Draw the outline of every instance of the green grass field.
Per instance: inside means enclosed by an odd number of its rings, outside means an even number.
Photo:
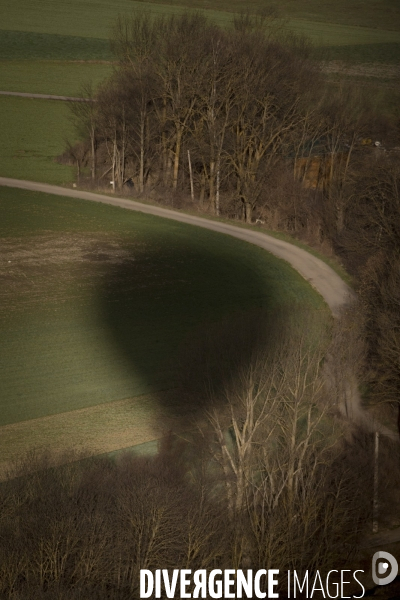
[[[25,59],[29,60],[82,61],[94,61],[99,60],[108,61],[112,60],[113,56],[110,50],[108,38],[101,39],[89,37],[81,37],[74,35],[63,35],[45,32],[25,31],[0,30],[0,58],[10,60],[18,60]]]
[[[238,12],[242,10],[258,10],[267,8],[272,5],[276,8],[283,17],[314,21],[383,29],[400,31],[400,4],[395,0],[287,0],[279,3],[266,0],[189,0],[162,0],[148,0],[142,3],[158,6],[162,4],[175,7],[185,7],[189,5],[193,8],[217,11]]]
[[[133,10],[151,10],[153,14],[177,14],[192,7],[189,0],[185,5],[180,7],[129,0],[114,0],[110,2],[106,0],[38,0],[34,4],[28,0],[16,0],[8,5],[2,16],[1,26],[3,30],[52,34],[59,36],[77,36],[83,38],[95,38],[108,40],[116,17],[120,14],[128,14]],[[209,10],[210,19],[222,24],[231,19],[231,15],[225,11]]]
[[[2,333],[0,344],[2,358],[0,420],[1,425],[57,414],[148,393],[174,386],[175,366],[174,359],[182,342],[209,323],[252,309],[272,311],[283,306],[307,306],[310,310],[327,311],[323,301],[291,267],[258,248],[219,234],[157,218],[88,202],[0,187],[1,289],[0,325]]]
[[[57,183],[67,183],[74,180],[75,173],[73,168],[56,163],[54,158],[64,151],[66,139],[74,139],[74,128],[69,119],[69,109],[66,103],[60,101],[40,100],[0,96],[0,126],[2,133],[2,142],[0,146],[0,175],[24,179]]]
[[[32,71],[32,61],[22,60],[16,60],[10,61],[0,60],[0,89],[15,92],[22,92],[81,97],[83,87],[90,82],[94,88],[110,75],[112,71],[112,64],[100,64],[59,61],[49,61],[45,60],[35,61],[35,69]]]
[[[265,1],[221,0],[214,2],[199,0],[183,0],[167,2],[139,2],[131,0],[84,0],[43,0],[33,3],[29,0],[17,0],[8,4],[2,15],[0,35],[0,90],[69,94],[71,89],[80,89],[80,82],[90,79],[96,84],[109,74],[110,68],[105,65],[78,63],[70,66],[65,61],[111,61],[112,57],[108,42],[116,16],[128,14],[133,10],[150,10],[155,14],[169,14],[178,13],[188,8],[203,9],[211,20],[221,25],[228,25],[232,18],[232,11],[239,11],[246,7],[257,9],[269,5]],[[324,57],[330,60],[348,60],[360,62],[398,62],[400,58],[400,7],[391,0],[347,1],[288,0],[280,8],[281,15],[288,20],[288,28],[307,36],[319,47],[325,47]],[[24,60],[30,61],[25,64],[18,62]],[[44,61],[59,61],[53,64]]]
[[[34,3],[29,0],[15,0],[7,6],[2,16],[2,29],[6,30],[31,32],[105,39],[109,37],[113,21],[118,14],[126,14],[133,10],[151,9],[153,13],[177,13],[188,8],[205,9],[210,18],[220,23],[227,23],[231,18],[232,11],[238,11],[248,8],[261,9],[270,4],[264,0],[231,0],[204,1],[200,0],[187,0],[156,2],[139,2],[131,0],[115,0],[111,3],[106,0],[40,0]],[[400,31],[400,7],[395,0],[287,0],[280,8],[280,12],[283,17],[288,18],[293,22],[325,23],[332,26],[332,32],[336,32],[340,39],[360,29],[364,29],[367,35],[373,35],[374,41],[378,34],[379,30],[396,32]],[[335,25],[343,28],[341,34]]]

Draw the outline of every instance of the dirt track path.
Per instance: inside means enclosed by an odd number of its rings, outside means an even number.
[[[348,285],[324,262],[303,249],[286,242],[260,232],[231,225],[220,221],[216,221],[156,206],[143,204],[136,201],[105,195],[46,184],[8,178],[0,177],[0,185],[76,198],[103,203],[170,219],[229,235],[256,245],[287,261],[305,278],[324,299],[336,317],[341,308],[352,299],[352,292]]]
[[[26,98],[41,99],[58,100],[76,102],[86,102],[91,101],[85,98],[72,97],[55,95],[51,95],[35,93],[12,92],[8,91],[0,91],[0,95],[22,97]]]
[[[324,299],[335,317],[339,316],[341,309],[355,297],[350,288],[331,267],[318,258],[306,251],[288,242],[280,240],[259,231],[243,228],[220,221],[216,221],[156,206],[148,205],[132,200],[41,183],[0,177],[0,185],[47,193],[98,202],[169,219],[204,228],[234,237],[256,245],[287,261],[299,274],[303,276]],[[342,402],[338,407],[344,417],[356,423],[366,431],[378,431],[394,440],[399,441],[399,436],[388,428],[374,420],[368,412],[364,410],[358,388],[358,383],[352,373],[343,373],[345,392]],[[331,379],[328,362],[326,368],[328,379]]]

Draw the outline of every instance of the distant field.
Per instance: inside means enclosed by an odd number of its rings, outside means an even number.
[[[149,8],[155,13],[176,13],[188,8],[205,9],[212,19],[221,23],[229,20],[233,11],[264,8],[270,3],[263,0],[196,0],[154,1],[139,2],[131,0],[115,0],[111,3],[106,0],[40,0],[34,3],[29,0],[15,0],[3,11],[1,28],[6,30],[23,31],[108,39],[113,21],[118,14],[125,14],[134,9],[143,10]],[[288,0],[277,5],[282,16],[298,21],[354,26],[356,31],[359,27],[374,30],[400,31],[400,6],[396,0]]]
[[[5,61],[0,59],[0,90],[70,96],[82,97],[82,88],[85,84],[92,83],[95,88],[112,73],[112,65],[74,62],[49,61],[45,60],[35,61],[21,60]]]
[[[173,4],[122,0],[45,0],[33,3],[29,0],[16,0],[7,4],[2,13],[0,36],[0,89],[12,91],[64,95],[80,95],[82,84],[90,81],[96,86],[111,73],[112,65],[99,62],[112,60],[108,39],[116,16],[134,10],[151,9],[154,14],[182,12],[190,3],[182,0]],[[400,60],[400,33],[396,30],[396,4],[387,1],[375,2],[361,2],[340,0],[336,3],[311,0],[288,0],[283,11],[290,15],[290,27],[311,37],[320,47],[319,56],[328,61],[399,64]],[[2,136],[0,174],[58,183],[73,181],[73,169],[56,164],[53,159],[65,149],[65,139],[75,140],[75,133],[68,119],[68,108],[55,103],[0,97],[0,121]],[[233,18],[230,11],[244,8],[244,2],[237,0],[230,2],[221,0],[216,2],[190,2],[191,7],[204,8],[211,19],[221,24],[227,24]],[[380,92],[386,111],[398,96],[389,95],[389,100]],[[245,6],[252,8],[264,6],[264,1],[248,1]],[[374,28],[357,26],[362,25],[374,24]]]
[[[172,6],[127,0],[115,0],[111,2],[107,0],[40,0],[34,3],[29,0],[16,0],[8,4],[2,15],[1,24],[1,29],[6,30],[52,34],[59,36],[77,36],[83,38],[97,38],[108,40],[116,17],[120,14],[127,14],[134,10],[151,9],[154,14],[175,14],[192,7],[190,0],[182,7]],[[224,23],[231,19],[231,14],[224,12],[209,10],[210,18],[220,23]]]
[[[321,58],[327,58],[331,60],[338,60],[353,64],[362,63],[375,63],[400,64],[400,43],[373,43],[369,44],[361,44],[319,47],[317,52]]]
[[[190,8],[207,8],[206,13],[212,21],[222,24],[228,24],[232,19],[232,10],[249,7],[251,3],[242,1],[234,3],[224,1],[209,3],[196,2],[182,1],[172,5],[168,3],[138,2],[127,0],[117,0],[113,2],[93,0],[43,0],[34,4],[27,0],[16,0],[8,5],[2,16],[1,30],[7,31],[45,34],[54,38],[43,39],[43,44],[60,46],[62,36],[73,36],[79,39],[67,42],[66,52],[76,52],[80,45],[82,52],[106,52],[105,48],[101,49],[101,40],[108,40],[112,31],[112,27],[118,14],[128,14],[134,10],[151,10],[153,14],[168,14],[179,13]],[[289,26],[310,36],[317,42],[327,45],[343,45],[400,42],[400,20],[383,18],[365,20],[367,2],[363,2],[363,10],[359,12],[359,18],[352,16],[348,6],[356,3],[342,0],[343,9],[339,11],[332,3],[313,3],[320,8],[314,11],[287,9],[281,14],[289,19]],[[38,52],[37,46],[39,38],[36,38],[34,52]],[[258,1],[258,6],[265,6],[264,2]],[[396,10],[400,19],[400,8]],[[89,43],[85,38],[94,40]]]
[[[182,11],[186,2],[175,2],[173,6],[161,3],[120,0],[111,3],[106,0],[42,0],[33,4],[28,0],[17,0],[8,4],[2,15],[0,35],[0,89],[12,91],[64,95],[80,95],[82,84],[91,81],[96,87],[111,71],[113,65],[96,62],[112,60],[108,39],[117,13],[125,14],[133,9],[150,9],[156,14]],[[75,140],[75,133],[69,119],[68,108],[57,103],[9,98],[0,98],[0,121],[2,136],[0,174],[60,184],[74,179],[74,170],[54,163],[54,157],[63,152],[66,139]],[[303,0],[295,3],[289,0],[286,9],[292,8],[290,27],[309,35],[320,47],[319,56],[325,60],[362,64],[367,63],[400,64],[400,32],[379,29],[389,24],[389,19],[376,19],[375,29],[354,26],[356,13],[361,15],[360,24],[370,23],[365,13],[376,14],[378,4],[382,10],[388,10],[389,2],[363,2],[364,11],[357,9],[357,1],[346,2],[346,11],[334,8],[345,5]],[[195,2],[190,5],[208,9],[211,5],[223,11],[206,10],[210,18],[221,23],[228,23],[233,14],[227,11],[243,7],[243,2],[221,2]],[[377,82],[376,94],[373,84],[368,88],[382,110],[389,113],[398,95],[380,90]],[[385,79],[384,71],[376,70],[378,82]],[[357,76],[351,80],[361,86],[365,82]],[[249,2],[246,6],[261,6],[261,2]],[[393,19],[392,28],[397,26]],[[396,11],[394,3],[391,10]]]
[[[230,23],[233,11],[239,11],[245,8],[256,9],[268,6],[265,0],[234,0],[230,3],[226,0],[207,1],[203,0],[150,1],[144,2],[129,0],[43,0],[33,3],[29,0],[17,0],[8,4],[2,13],[0,36],[0,89],[67,95],[86,79],[98,84],[110,71],[106,65],[76,63],[70,67],[65,61],[112,61],[112,56],[108,42],[116,16],[128,14],[133,10],[151,10],[153,14],[174,14],[190,8],[203,9],[212,21],[224,26]],[[323,58],[327,60],[341,60],[360,62],[400,63],[400,8],[396,2],[389,0],[350,0],[326,1],[308,0],[287,0],[280,8],[281,15],[288,19],[287,25],[290,29],[307,36],[319,47],[324,48]],[[51,66],[44,61],[59,61]],[[23,60],[32,61],[25,64],[18,62]]]
[[[108,61],[112,59],[108,38],[102,39],[87,37],[80,37],[72,35],[65,35],[43,32],[0,30],[0,59],[17,60],[25,59],[34,60],[40,60],[71,61],[78,60],[83,61],[103,60]]]
[[[0,175],[5,176],[57,183],[65,183],[73,181],[75,174],[73,168],[55,163],[55,157],[64,151],[66,138],[74,139],[74,129],[69,119],[69,110],[67,104],[60,101],[38,100],[0,96],[0,128],[1,132],[0,157]]]
[[[253,308],[271,310],[284,306],[306,306],[311,310],[326,311],[323,301],[291,267],[258,248],[219,234],[169,221],[103,205],[0,187],[0,231],[1,247],[0,270],[0,343],[1,365],[0,424],[4,425],[134,397],[170,387],[174,384],[175,370],[174,356],[191,331],[204,330],[205,324]]]
[[[189,0],[152,0],[148,0],[143,3],[158,6],[162,4],[176,7],[184,7],[189,5],[193,8],[200,9],[210,9],[217,11],[239,12],[243,10],[258,10],[267,8],[272,5],[277,8],[280,14],[285,17],[306,20],[384,29],[400,31],[400,6],[397,0],[286,0],[282,2],[267,0]]]

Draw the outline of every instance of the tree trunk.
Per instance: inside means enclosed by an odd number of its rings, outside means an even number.
[[[114,140],[113,145],[112,167],[112,189],[114,193],[115,191],[116,169],[116,140]]]
[[[201,175],[200,194],[199,200],[200,208],[203,209],[204,203],[205,191],[206,183],[206,179],[204,171],[203,171]]]
[[[91,130],[91,173],[92,181],[94,181],[96,177],[96,148],[95,135],[95,131],[93,127]]]
[[[250,202],[246,201],[244,202],[245,210],[245,222],[251,224],[252,222],[252,206]]]
[[[190,179],[191,197],[193,204],[194,202],[194,189],[193,178],[192,167],[191,163],[190,150],[188,150],[188,160]]]
[[[144,119],[142,114],[141,120],[140,131],[140,154],[139,177],[139,190],[142,194],[144,190],[144,159],[145,151],[144,147],[145,143],[145,124]]]
[[[220,160],[218,156],[217,166],[216,181],[216,188],[215,207],[215,211],[217,216],[221,215],[220,214]]]
[[[344,228],[344,222],[345,212],[342,197],[339,197],[339,201],[336,208],[337,208],[336,213],[336,232],[340,235]]]
[[[210,174],[209,175],[209,198],[211,211],[215,214],[216,213],[215,196],[215,163],[213,159],[211,159],[209,169]]]
[[[177,188],[179,168],[180,156],[182,137],[182,132],[181,128],[177,128],[176,139],[176,143],[174,159],[173,176],[173,190],[175,191]]]

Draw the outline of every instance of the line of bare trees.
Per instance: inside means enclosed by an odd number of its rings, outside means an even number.
[[[400,382],[400,174],[398,152],[388,156],[383,152],[379,152],[378,156],[371,156],[361,169],[353,175],[351,184],[347,190],[348,205],[345,215],[345,228],[338,240],[349,266],[357,277],[359,294],[362,302],[364,318],[364,331],[368,346],[365,374],[365,379],[370,386],[369,395],[373,401],[399,406]]]
[[[250,221],[266,212],[276,213],[276,180],[288,177],[293,181],[296,170],[293,166],[299,157],[309,160],[323,137],[328,156],[337,157],[347,141],[346,157],[350,156],[360,123],[358,104],[343,93],[324,93],[318,65],[311,59],[311,47],[302,39],[284,32],[275,18],[246,15],[235,16],[232,29],[223,29],[212,24],[200,13],[163,17],[142,12],[128,18],[119,18],[114,30],[112,47],[118,63],[112,76],[96,93],[87,88],[83,93],[94,102],[73,104],[72,108],[78,128],[86,141],[68,149],[79,170],[84,163],[90,168],[92,181],[111,181],[112,189],[120,191],[127,182],[140,194],[149,194],[155,189],[168,198],[176,193],[186,194],[201,209]],[[328,176],[331,180],[338,167],[344,177],[349,162],[331,159]],[[291,219],[302,221],[301,210],[293,206]],[[342,223],[341,208],[338,203],[337,214],[338,228]]]
[[[204,407],[196,416],[193,431],[179,437],[167,436],[161,444],[159,454],[152,458],[125,456],[115,460],[97,459],[58,465],[51,458],[30,456],[12,472],[9,480],[0,486],[0,596],[14,600],[55,599],[134,599],[139,597],[139,569],[248,569],[268,568],[319,571],[348,567],[370,514],[372,446],[367,437],[346,441],[345,431],[332,410],[329,394],[320,375],[326,344],[304,333],[304,327],[282,333],[282,323],[271,328],[247,365],[239,363],[222,386],[214,389],[204,373],[203,390],[197,389],[197,401]],[[215,332],[221,342],[225,330]]]

